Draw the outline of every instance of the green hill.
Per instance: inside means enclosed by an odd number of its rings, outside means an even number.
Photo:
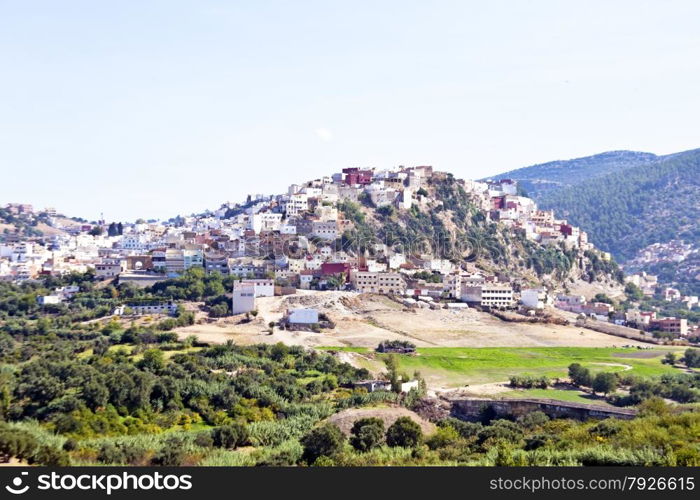
[[[540,197],[566,187],[575,185],[593,178],[604,176],[608,174],[652,163],[660,158],[650,153],[627,151],[612,151],[591,156],[569,160],[560,160],[526,167],[514,170],[492,177],[494,179],[502,179],[507,178],[517,180],[522,188],[529,196],[538,201]]]
[[[612,252],[615,257],[623,262],[634,257],[639,250],[653,243],[663,243],[675,239],[681,239],[696,246],[700,245],[700,228],[697,223],[700,212],[700,149],[671,155],[649,164],[611,173],[539,196],[539,202],[541,208],[554,208],[558,214],[587,231],[592,242],[602,249]]]

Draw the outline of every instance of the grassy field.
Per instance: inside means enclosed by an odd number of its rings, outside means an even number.
[[[584,392],[576,390],[546,389],[529,389],[527,390],[515,390],[498,394],[499,397],[506,398],[524,398],[553,399],[563,401],[587,404],[608,405],[604,398],[593,396]]]
[[[594,373],[601,371],[623,371],[642,376],[654,376],[673,372],[678,370],[661,363],[663,355],[674,348],[655,348],[651,350],[643,350],[620,348],[558,347],[521,348],[419,348],[415,356],[399,356],[400,368],[410,374],[417,370],[424,376],[430,387],[457,387],[469,384],[481,384],[506,381],[513,375],[523,375],[546,376],[551,378],[566,377],[568,366],[572,363],[579,363],[587,367]],[[369,354],[368,350],[347,348],[342,350]],[[376,354],[373,363],[380,367],[381,356]]]

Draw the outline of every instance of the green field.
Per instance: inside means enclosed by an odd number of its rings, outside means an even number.
[[[523,375],[546,376],[552,378],[563,378],[567,376],[567,368],[572,363],[579,363],[587,367],[594,373],[601,371],[623,371],[642,376],[655,376],[679,371],[661,363],[663,356],[673,348],[657,348],[650,350],[641,350],[630,348],[547,347],[536,348],[419,348],[415,356],[399,355],[400,368],[409,374],[419,370],[431,386],[456,387],[471,384],[478,384],[507,381],[512,375]],[[369,368],[377,368],[381,366],[381,355],[374,355],[375,359],[367,362]],[[367,349],[357,349],[347,348],[342,350],[371,354]]]
[[[526,390],[514,390],[509,392],[497,394],[499,398],[526,398],[549,399],[586,404],[604,405],[603,406],[609,405],[603,397],[593,395],[577,390],[547,389],[528,389]]]

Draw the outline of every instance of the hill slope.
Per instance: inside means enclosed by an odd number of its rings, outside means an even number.
[[[700,247],[700,228],[697,223],[700,212],[700,149],[668,156],[652,163],[599,177],[541,196],[539,201],[542,208],[553,208],[572,223],[580,226],[589,233],[591,241],[604,250],[612,252],[614,256],[623,262],[634,258],[639,251],[652,244],[680,240],[696,248]]]
[[[376,208],[367,202],[361,203],[345,202],[338,204],[345,218],[353,222],[353,229],[344,233],[341,239],[342,248],[358,253],[373,253],[375,245],[381,243],[393,248],[401,248],[406,255],[427,254],[459,264],[471,263],[484,270],[517,278],[533,284],[542,282],[559,285],[581,279],[591,282],[622,282],[622,274],[615,262],[602,260],[596,251],[583,251],[577,248],[566,248],[556,245],[541,245],[527,239],[524,234],[488,220],[484,211],[479,208],[463,187],[463,182],[446,173],[436,173],[427,186],[428,202],[420,207],[415,204],[408,210],[398,210],[388,207]]]
[[[495,179],[501,179],[508,178],[517,180],[519,184],[529,196],[539,202],[541,197],[554,191],[612,173],[648,164],[656,161],[660,158],[650,153],[627,151],[612,151],[591,156],[568,160],[559,160],[513,170],[493,177]]]

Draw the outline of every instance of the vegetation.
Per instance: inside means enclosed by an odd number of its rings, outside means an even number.
[[[697,246],[700,242],[700,234],[689,217],[687,200],[697,200],[700,192],[700,151],[696,150],[671,156],[627,170],[613,171],[604,176],[590,179],[570,187],[550,192],[539,200],[543,208],[555,208],[572,223],[587,231],[592,242],[623,260],[633,258],[637,251],[652,243],[681,239]],[[658,217],[663,212],[663,218]]]

